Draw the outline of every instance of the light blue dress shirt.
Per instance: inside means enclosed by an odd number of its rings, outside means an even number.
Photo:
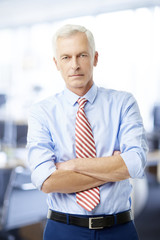
[[[95,141],[97,157],[107,156],[111,156],[115,150],[119,150],[132,178],[141,178],[143,177],[146,160],[147,147],[145,133],[138,106],[134,98],[130,93],[119,91],[100,88],[94,84],[84,97],[88,100],[84,110],[91,125]],[[55,163],[65,161],[76,158],[75,149],[75,123],[78,106],[77,99],[80,97],[65,88],[64,91],[35,104],[31,107],[29,115],[28,127],[28,159],[31,172],[32,183],[40,190],[44,181],[56,170]],[[48,204],[49,208],[57,211],[69,213],[86,215],[111,214],[125,211],[131,208],[130,196],[132,188],[129,179],[117,182],[110,182],[100,186],[100,203],[92,212],[88,212],[76,203],[76,197],[74,193],[70,194],[54,193],[48,194]]]

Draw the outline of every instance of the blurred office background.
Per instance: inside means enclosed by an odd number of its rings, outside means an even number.
[[[11,239],[38,240],[42,239],[42,234],[45,221],[46,207],[46,200],[44,195],[39,193],[31,184],[27,164],[26,136],[27,132],[27,111],[33,103],[64,89],[64,83],[56,69],[53,62],[52,45],[52,37],[57,28],[66,23],[71,23],[84,25],[92,31],[95,37],[96,47],[99,53],[99,62],[94,71],[94,80],[97,85],[131,92],[133,93],[138,102],[146,131],[150,150],[146,170],[145,177],[142,181],[136,180],[132,183],[134,191],[133,197],[135,221],[141,240],[153,240],[160,239],[160,151],[160,27],[160,0],[44,0],[0,0],[0,182],[0,197],[0,239]],[[30,203],[27,207],[31,211],[26,214],[21,206],[21,216],[15,218],[16,211],[20,211],[17,198]],[[36,201],[42,202],[42,207],[36,208],[31,202]],[[13,219],[17,219],[17,224],[12,224]],[[24,221],[18,219],[33,219]],[[10,200],[14,198],[15,204]],[[14,216],[9,216],[10,212]],[[35,214],[38,218],[34,219]]]

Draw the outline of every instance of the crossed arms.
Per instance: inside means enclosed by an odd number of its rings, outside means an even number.
[[[78,158],[67,161],[63,163],[56,163],[57,170],[48,177],[45,181],[42,186],[42,191],[46,193],[54,192],[65,193],[70,193],[82,191],[88,189],[102,185],[108,182],[113,182],[120,181],[126,179],[130,177],[127,167],[124,161],[120,155],[120,151],[115,151],[112,156],[108,157],[94,158],[93,159],[87,158]]]

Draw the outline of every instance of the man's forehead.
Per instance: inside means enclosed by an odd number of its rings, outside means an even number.
[[[58,52],[64,52],[62,51],[68,52],[76,50],[76,51],[80,53],[83,52],[88,52],[89,50],[89,45],[88,40],[85,34],[85,33],[78,32],[77,34],[72,34],[71,36],[63,37],[59,37],[57,40],[57,48]]]
[[[57,44],[67,44],[71,43],[71,45],[74,40],[76,44],[77,41],[80,41],[84,43],[87,43],[88,45],[88,40],[86,34],[81,32],[77,32],[77,33],[67,36],[61,37],[61,36],[57,38]]]
[[[63,39],[61,40],[65,39],[63,40],[72,38],[76,37],[80,37],[87,38],[86,34],[84,32],[80,32],[79,31],[65,35],[62,35],[61,37],[61,35],[57,37],[57,40],[61,39],[59,40]]]

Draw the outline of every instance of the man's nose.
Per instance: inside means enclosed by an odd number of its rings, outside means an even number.
[[[71,65],[72,69],[77,70],[79,67],[78,59],[75,57],[73,57],[72,60]]]

